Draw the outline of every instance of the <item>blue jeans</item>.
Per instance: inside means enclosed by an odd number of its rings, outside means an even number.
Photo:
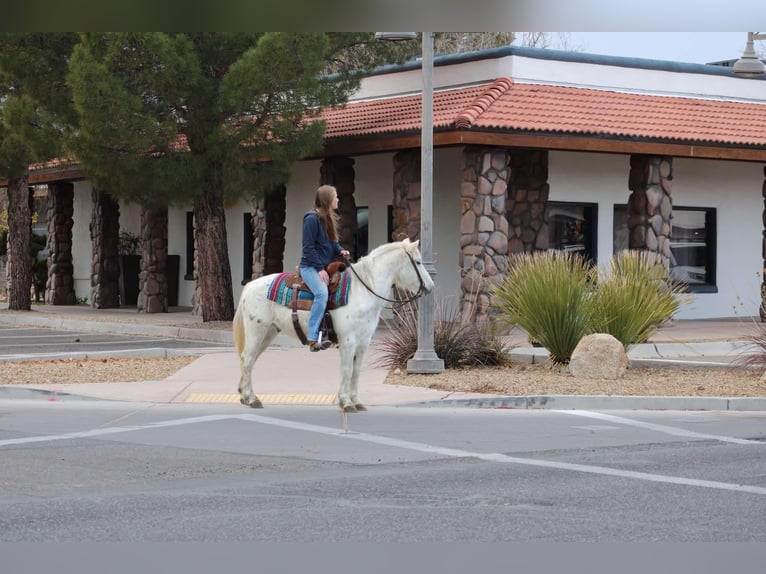
[[[318,339],[321,322],[328,302],[328,287],[320,277],[318,271],[312,267],[301,267],[300,271],[302,279],[312,292],[314,297],[309,317],[308,336],[308,341],[317,341]]]

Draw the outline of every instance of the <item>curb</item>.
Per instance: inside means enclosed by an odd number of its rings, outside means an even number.
[[[449,399],[402,404],[401,407],[430,407],[511,409],[592,410],[699,410],[722,411],[766,411],[766,397],[686,397],[664,396],[614,396],[592,395],[529,395],[531,396],[474,398],[468,399]]]
[[[220,352],[232,352],[227,348],[209,348],[199,349],[195,348],[177,349],[155,348],[138,349],[86,352],[71,352],[29,355],[20,355],[3,357],[2,362],[52,361],[61,360],[83,360],[106,359],[145,358],[166,358],[182,356],[191,356]]]
[[[233,335],[231,330],[212,329],[162,325],[155,325],[134,322],[92,321],[54,317],[43,317],[2,314],[0,318],[0,324],[56,328],[65,330],[95,332],[123,335],[141,335],[194,341],[224,343],[233,345]]]

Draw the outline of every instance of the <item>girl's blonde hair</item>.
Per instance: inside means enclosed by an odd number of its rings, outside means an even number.
[[[320,221],[329,239],[337,243],[339,235],[338,230],[340,226],[338,214],[332,209],[332,205],[337,193],[336,187],[328,185],[323,185],[318,188],[316,193],[314,206],[317,213],[319,215]]]

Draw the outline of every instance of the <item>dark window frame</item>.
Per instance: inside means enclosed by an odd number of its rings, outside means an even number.
[[[194,280],[194,258],[195,254],[194,237],[194,220],[192,211],[186,211],[186,267],[184,276],[184,280]]]
[[[243,278],[240,285],[245,285],[252,280],[252,265],[254,249],[253,245],[252,212],[244,212],[243,217]]]
[[[544,217],[549,229],[549,233],[551,232],[553,223],[550,218],[550,209],[558,207],[561,208],[583,208],[583,220],[585,224],[585,232],[588,240],[583,242],[585,247],[584,252],[585,259],[593,265],[597,264],[598,260],[598,203],[590,202],[564,201],[549,201],[546,204]],[[556,249],[555,246],[549,243],[549,249]]]
[[[673,206],[673,214],[677,213],[681,211],[698,212],[704,212],[705,244],[706,244],[705,261],[705,283],[686,283],[686,291],[692,293],[718,293],[717,280],[717,208],[678,206]],[[671,253],[673,248],[671,234]]]
[[[705,283],[685,283],[685,291],[689,293],[718,293],[717,280],[717,208],[682,206],[677,206],[673,205],[673,214],[685,211],[704,212],[705,242],[706,251],[705,266]],[[628,216],[626,204],[613,204],[613,216],[617,208],[621,208],[625,212],[626,222]],[[612,230],[616,231],[617,218],[615,216]],[[616,248],[613,234],[613,252]],[[673,239],[671,234],[671,245]]]

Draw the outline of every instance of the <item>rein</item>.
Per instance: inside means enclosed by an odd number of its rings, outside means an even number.
[[[378,294],[369,286],[365,282],[356,272],[353,265],[350,260],[346,259],[349,268],[360,282],[371,294],[380,299],[387,302],[400,305],[404,305],[413,301],[427,293],[422,277],[412,257],[409,252],[405,252],[409,259],[417,275],[420,284],[417,292],[411,297],[407,299],[390,299]]]

